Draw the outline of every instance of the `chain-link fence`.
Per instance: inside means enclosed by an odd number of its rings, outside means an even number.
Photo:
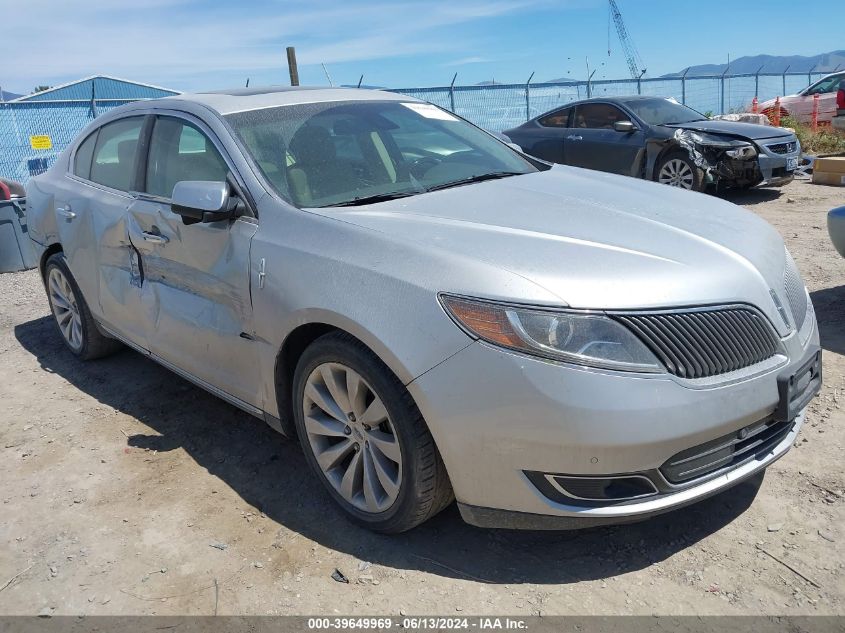
[[[503,84],[472,86],[448,86],[432,88],[412,88],[391,90],[431,102],[448,109],[482,127],[497,132],[516,126],[542,113],[570,102],[591,97],[608,97],[638,94],[673,98],[703,113],[718,114],[748,110],[755,95],[760,102],[780,96],[796,93],[824,76],[826,73],[797,73],[793,74],[755,74],[635,79],[583,81],[531,84]]]
[[[492,131],[501,131],[518,125],[546,111],[576,100],[592,97],[640,94],[674,98],[703,113],[723,113],[746,110],[755,96],[762,101],[781,95],[794,94],[825,75],[817,73],[802,74],[762,74],[685,77],[587,81],[555,83],[465,86],[395,89],[390,90],[428,101],[454,112],[480,126]],[[26,183],[30,177],[48,169],[63,150],[93,118],[132,99],[96,99],[68,101],[29,101],[0,103],[0,176]]]

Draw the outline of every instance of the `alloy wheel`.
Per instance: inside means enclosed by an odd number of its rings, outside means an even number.
[[[666,162],[661,169],[657,180],[662,184],[678,187],[688,190],[693,189],[694,179],[694,175],[692,170],[688,164],[683,160],[679,158],[673,158]]]
[[[370,385],[356,371],[340,363],[325,363],[316,367],[307,378],[303,398],[304,425],[311,450],[322,473],[342,498],[360,510],[371,514],[386,511],[397,499],[402,481],[402,455],[398,439],[390,417],[382,401]]]
[[[82,320],[76,297],[67,278],[60,269],[55,267],[50,270],[48,277],[48,289],[53,313],[62,334],[69,346],[76,351],[80,350],[83,345]]]

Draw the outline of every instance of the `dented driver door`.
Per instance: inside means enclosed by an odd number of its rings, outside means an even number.
[[[140,255],[141,283],[139,293],[149,331],[147,336],[152,354],[178,372],[186,373],[224,396],[228,395],[252,407],[261,408],[258,354],[252,337],[253,317],[250,288],[250,245],[258,227],[257,218],[244,216],[231,220],[185,224],[181,216],[171,211],[170,198],[176,182],[187,180],[226,181],[231,168],[200,121],[168,116],[157,116],[149,137],[142,191],[127,212],[129,238]]]
[[[140,255],[143,278],[139,294],[149,328],[148,339],[151,353],[167,363],[250,405],[258,406],[259,383],[257,353],[251,336],[253,319],[250,292],[250,243],[258,227],[251,218],[185,225],[181,217],[171,212],[168,204],[141,197],[129,207],[129,237]]]

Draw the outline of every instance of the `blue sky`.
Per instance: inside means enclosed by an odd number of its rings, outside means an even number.
[[[335,84],[355,84],[363,73],[365,84],[399,87],[447,85],[456,71],[459,85],[494,79],[498,82],[524,82],[533,70],[536,82],[560,77],[585,78],[587,57],[598,78],[624,78],[628,72],[614,30],[608,57],[608,13],[606,0],[241,0],[61,0],[0,0],[4,43],[0,73],[0,87],[13,92],[29,92],[36,83],[54,85],[93,74],[111,75],[183,90],[198,90],[243,85],[249,76],[251,85],[287,83],[285,45],[297,46],[302,84],[327,85],[323,62]],[[737,0],[616,0],[651,76],[682,70],[689,65],[717,62],[752,54],[809,55],[845,48],[842,36],[843,0],[741,2]]]

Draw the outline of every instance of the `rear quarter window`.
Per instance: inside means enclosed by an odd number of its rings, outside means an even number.
[[[86,180],[90,179],[91,165],[95,146],[97,138],[97,131],[91,134],[79,145],[74,158],[73,173],[77,176]]]

